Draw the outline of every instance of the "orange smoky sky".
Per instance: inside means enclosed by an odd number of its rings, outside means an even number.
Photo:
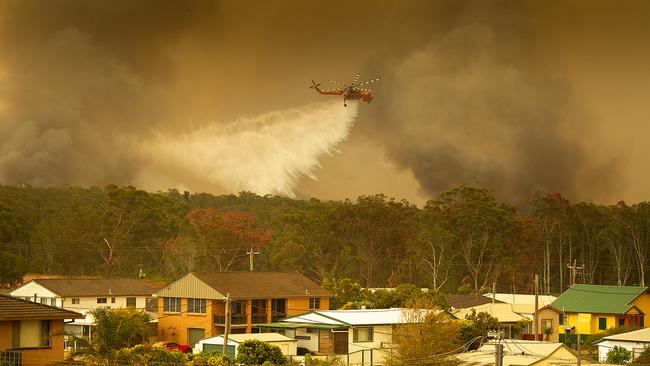
[[[380,192],[419,203],[457,184],[478,184],[495,190],[499,197],[516,203],[538,190],[560,192],[573,199],[605,202],[646,200],[650,195],[646,165],[650,91],[650,3],[646,1],[252,1],[20,1],[0,1],[0,184],[77,185],[133,184],[150,190],[183,189],[225,194],[247,186],[261,194],[277,193],[304,198],[342,199]],[[374,89],[376,100],[345,113],[340,99],[318,95],[308,88],[312,80],[349,82],[357,72],[364,78],[382,77]]]

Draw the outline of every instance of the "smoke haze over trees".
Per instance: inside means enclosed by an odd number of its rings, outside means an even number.
[[[71,0],[52,3],[9,0],[0,3],[0,183],[11,184],[103,186],[112,183],[162,191],[170,187],[227,194],[239,191],[340,199],[379,191],[420,203],[454,186],[478,184],[496,190],[506,202],[523,202],[536,190],[560,192],[568,196],[605,202],[621,199],[641,201],[648,193],[644,159],[648,145],[638,139],[648,133],[648,48],[637,46],[650,35],[646,19],[650,14],[648,2],[564,1],[388,1],[307,3],[296,1],[246,3],[190,1],[164,3],[153,1],[93,3]],[[373,104],[360,106],[359,115],[322,102],[308,87],[310,80],[351,79],[357,71],[368,78],[381,77]]]
[[[277,271],[297,271],[331,287],[343,286],[345,277],[358,282],[364,287],[385,287],[408,283],[447,292],[483,290],[496,280],[498,291],[531,292],[535,273],[540,276],[543,292],[560,292],[575,280],[566,265],[575,263],[585,268],[574,277],[577,282],[618,285],[644,284],[650,246],[650,203],[599,205],[587,202],[571,202],[561,195],[538,192],[531,196],[525,212],[499,200],[487,189],[461,186],[442,193],[422,208],[381,195],[363,196],[354,201],[297,200],[273,195],[261,196],[251,193],[219,196],[205,193],[184,195],[176,191],[149,193],[133,188],[110,185],[104,188],[41,188],[29,186],[0,186],[0,259],[4,262],[0,275],[3,281],[12,281],[26,271],[51,274],[137,277],[140,263],[149,278],[174,279],[190,271],[213,270],[248,270],[247,250],[253,249],[261,253],[254,258],[256,270]]]

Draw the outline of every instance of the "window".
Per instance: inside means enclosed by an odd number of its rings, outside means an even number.
[[[43,304],[47,304],[48,302],[48,298],[40,298],[40,303]]]
[[[353,333],[353,340],[355,343],[360,342],[372,342],[373,340],[373,327],[357,327],[359,328],[354,328]]]
[[[277,320],[286,316],[286,299],[272,299],[272,321],[277,321]]]
[[[252,322],[254,324],[263,323],[267,322],[267,303],[266,299],[253,299],[251,304]]]
[[[188,313],[205,314],[206,312],[206,299],[200,299],[188,298]]]
[[[620,327],[625,326],[625,319],[623,318],[619,318],[618,321],[618,326]]]
[[[180,302],[180,298],[168,297],[164,297],[163,300],[163,311],[166,312],[180,312],[181,310]]]
[[[598,329],[601,330],[606,330],[607,328],[607,319],[604,317],[599,317],[598,320]]]
[[[127,297],[126,300],[126,307],[129,308],[136,308],[136,298],[134,297]]]
[[[72,298],[72,304],[79,304],[80,302],[79,298]]]
[[[116,302],[116,298],[114,297],[111,298],[111,303],[115,303]]]
[[[50,335],[51,329],[51,324],[49,320],[23,320],[19,321],[13,321],[12,326],[12,348],[51,347],[51,339]]]
[[[566,323],[566,315],[564,314],[560,314],[559,319],[559,325],[565,325]]]
[[[320,309],[320,298],[309,298],[309,309],[312,310],[316,309]]]
[[[544,332],[545,330],[550,328],[552,331],[553,327],[553,323],[552,319],[542,319],[542,331]]]
[[[107,302],[107,298],[103,297],[105,298],[97,298],[97,303],[100,304],[106,304]]]
[[[51,298],[51,306],[56,307],[56,298]]]

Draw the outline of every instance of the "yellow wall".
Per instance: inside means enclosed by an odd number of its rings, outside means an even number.
[[[52,346],[48,348],[26,349],[19,349],[15,350],[22,353],[23,365],[44,365],[54,361],[63,361],[64,357],[64,340],[62,336],[55,337],[52,337],[51,344]],[[12,321],[0,321],[0,351],[11,351],[12,343]],[[52,320],[51,327],[51,334],[62,333],[64,325],[63,320]]]
[[[223,328],[214,326],[213,315],[224,315],[225,305],[223,301],[217,300],[207,300],[206,305],[206,314],[187,314],[187,298],[181,298],[181,313],[167,313],[163,312],[163,299],[161,296],[158,300],[158,336],[159,340],[170,340],[182,343],[188,343],[188,328],[194,328],[205,329],[205,337],[223,334]],[[289,316],[309,312],[309,297],[287,298],[287,315]],[[246,304],[247,320],[246,333],[252,332],[252,299],[247,299]],[[329,310],[329,298],[323,297],[320,301],[320,310]],[[267,299],[267,322],[271,322],[271,299]]]
[[[599,319],[602,317],[606,318],[606,329],[618,327],[618,319],[625,316],[621,315],[605,314],[598,314],[580,313],[580,322],[579,326],[577,320],[579,315],[575,313],[567,313],[567,325],[564,327],[575,327],[576,333],[585,334],[594,334],[604,331],[599,329]]]
[[[636,306],[639,310],[647,316],[650,316],[650,293],[646,292],[645,292],[632,301],[631,304]],[[647,324],[643,324],[646,326],[647,328]]]

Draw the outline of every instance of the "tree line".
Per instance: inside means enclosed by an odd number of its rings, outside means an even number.
[[[213,270],[223,271],[248,270],[251,251],[256,271],[298,271],[320,283],[348,278],[369,288],[410,284],[448,293],[461,293],[490,289],[495,281],[498,291],[532,292],[535,274],[539,276],[542,293],[559,293],[573,282],[644,286],[650,250],[650,203],[603,205],[587,202],[571,202],[558,193],[537,192],[519,207],[500,201],[486,188],[460,186],[441,193],[421,207],[380,194],[342,201],[300,200],[273,195],[261,196],[246,192],[234,195],[191,194],[174,190],[153,193],[134,188],[111,185],[102,188],[10,186],[0,184],[0,283],[13,282],[25,272],[68,275],[138,276],[140,267],[150,279],[172,280],[190,271]]]

